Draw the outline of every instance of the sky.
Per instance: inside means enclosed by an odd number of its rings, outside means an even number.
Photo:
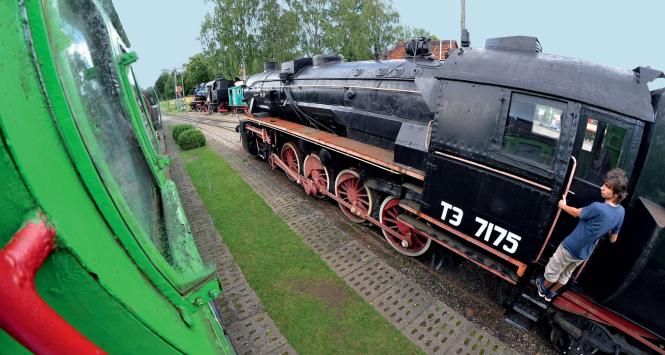
[[[484,47],[486,38],[515,35],[526,35],[538,37],[544,52],[583,59],[624,69],[632,69],[638,66],[646,66],[665,71],[665,48],[663,44],[662,27],[658,25],[665,14],[665,1],[655,0],[614,1],[610,0],[563,0],[551,1],[523,0],[466,0],[466,27],[470,33],[472,47]],[[189,57],[201,51],[201,45],[198,39],[201,21],[213,5],[203,0],[113,0],[115,6],[132,45],[131,49],[138,53],[139,60],[134,67],[142,87],[151,87],[163,69],[171,69],[187,62]],[[411,27],[421,27],[443,39],[460,39],[460,0],[425,1],[421,0],[393,0],[392,7],[400,13],[402,23]],[[663,78],[655,84],[659,87],[665,86]]]

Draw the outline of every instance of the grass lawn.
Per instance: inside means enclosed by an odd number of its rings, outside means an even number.
[[[418,353],[422,352],[350,288],[302,241],[240,177],[222,158],[205,146],[197,149],[180,153],[186,163],[186,167],[206,207],[246,278],[258,295],[270,316],[295,350],[302,354],[369,354],[385,353],[400,354]]]
[[[169,99],[171,100],[167,100],[159,101],[160,110],[169,113],[180,112],[182,111],[177,111],[176,100],[174,99]],[[185,106],[187,111],[189,111],[189,105],[193,98],[192,96],[186,96],[185,99]]]

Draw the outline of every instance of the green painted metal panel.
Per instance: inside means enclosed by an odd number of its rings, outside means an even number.
[[[246,102],[244,100],[244,96],[243,87],[241,86],[233,86],[235,87],[230,87],[228,90],[229,102],[229,106],[235,107],[239,107],[246,106]]]
[[[133,90],[122,54],[115,52],[113,69],[121,76],[119,89],[123,107],[113,108],[126,110],[158,193],[167,206],[166,224],[179,227],[166,236],[168,248],[177,262],[170,263],[141,232],[142,228],[129,208],[121,206],[123,196],[104,180],[104,165],[93,159],[96,148],[84,140],[86,129],[75,117],[87,113],[83,102],[65,93],[83,89],[74,85],[71,72],[59,73],[55,65],[53,48],[66,44],[64,32],[76,30],[61,23],[57,7],[66,1],[41,2],[30,0],[24,3],[0,2],[0,50],[3,54],[0,74],[0,171],[3,187],[0,197],[0,245],[4,245],[22,222],[26,211],[38,208],[44,211],[57,230],[57,248],[39,272],[37,282],[40,295],[66,319],[94,342],[113,353],[139,352],[232,353],[232,348],[204,301],[219,295],[219,282],[212,278],[212,268],[202,265],[173,185],[165,177],[162,163],[141,116],[141,99]],[[0,349],[21,348],[0,331]],[[108,3],[99,8],[96,2],[71,0],[77,4],[108,10]],[[102,11],[103,23],[111,29],[113,21]],[[99,67],[93,67],[82,75],[94,76]],[[114,45],[119,45],[121,36],[117,36]],[[53,25],[49,34],[48,20]]]

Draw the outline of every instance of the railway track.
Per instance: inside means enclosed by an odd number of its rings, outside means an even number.
[[[189,113],[185,115],[178,113],[170,113],[170,115],[176,116],[182,120],[190,122],[202,124],[208,126],[220,128],[226,130],[235,132],[235,126],[239,123],[239,119],[236,118],[228,119],[212,117],[205,117],[192,116],[193,113]]]

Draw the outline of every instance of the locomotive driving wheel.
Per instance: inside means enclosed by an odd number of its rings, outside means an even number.
[[[390,234],[384,230],[382,230],[383,235],[392,247],[401,253],[408,256],[419,256],[425,253],[429,248],[431,244],[431,239],[425,237],[417,233],[410,227],[398,221],[397,216],[406,211],[400,210],[399,205],[400,199],[396,196],[387,196],[381,204],[379,215],[379,221],[385,226],[404,237],[401,239]]]
[[[337,175],[335,183],[335,194],[340,198],[353,206],[349,209],[339,204],[341,210],[350,220],[356,223],[362,223],[365,219],[363,216],[370,214],[372,210],[374,197],[371,189],[361,182],[359,174],[355,170],[349,169],[344,169]]]
[[[302,154],[300,150],[295,143],[291,142],[285,142],[282,147],[280,157],[290,170],[297,174],[300,174],[303,160],[302,158]],[[295,181],[291,176],[287,174],[287,176],[290,180]]]
[[[315,196],[319,198],[323,198],[327,197],[324,192],[330,190],[330,177],[331,175],[329,169],[324,165],[319,157],[316,153],[312,153],[305,157],[303,168],[303,175],[313,181],[315,186],[316,186],[317,192]]]

